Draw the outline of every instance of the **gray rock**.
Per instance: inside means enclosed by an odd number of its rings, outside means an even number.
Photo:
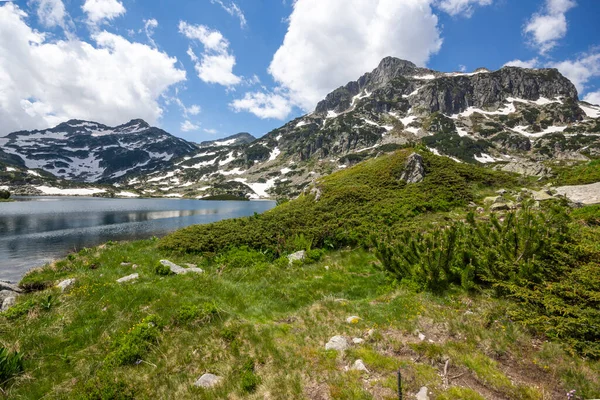
[[[22,289],[21,289],[16,285],[6,281],[0,281],[0,290],[8,290],[13,292],[22,293]]]
[[[488,197],[484,198],[484,204],[492,204],[497,202],[501,197],[502,196],[495,196],[491,197]]]
[[[428,388],[426,387],[421,387],[420,391],[417,393],[415,398],[418,400],[429,400],[428,392]]]
[[[288,256],[289,264],[292,265],[294,261],[301,261],[305,259],[306,257],[306,252],[303,250],[302,250],[289,255]]]
[[[364,339],[360,338],[353,338],[352,341],[354,344],[360,344],[364,343]]]
[[[313,187],[312,189],[311,187],[310,194],[311,194],[315,196],[315,200],[317,203],[320,199],[322,194],[321,190],[317,187]]]
[[[222,378],[213,374],[207,373],[203,375],[194,383],[194,386],[198,387],[207,388],[212,388],[220,384],[222,380]]]
[[[360,371],[364,372],[369,373],[369,371],[366,367],[362,360],[358,359],[359,360],[356,360],[351,368],[351,370]]]
[[[8,290],[0,290],[0,306],[1,306],[4,300],[9,297],[14,297],[19,294],[16,294],[18,293]]]
[[[547,191],[531,191],[531,195],[534,200],[537,201],[544,201],[549,200],[554,198],[552,195],[547,193]]]
[[[557,195],[564,196],[574,203],[580,203],[585,205],[600,204],[600,182],[587,185],[565,186],[556,188]]]
[[[128,262],[123,262],[119,265],[122,266],[129,266],[132,264]]]
[[[75,284],[76,280],[74,279],[69,279],[61,281],[57,286],[61,289],[62,293],[63,292],[70,288]]]
[[[542,164],[530,161],[518,161],[516,162],[512,162],[505,165],[500,168],[502,171],[518,173],[518,174],[526,176],[531,176],[544,177],[550,175],[551,170]]]
[[[200,274],[204,272],[202,269],[196,267],[184,268],[167,260],[160,260],[160,263],[165,266],[169,267],[172,272],[179,275],[181,274],[192,273],[196,273]]]
[[[490,206],[490,210],[493,211],[507,211],[511,209],[511,207],[509,203],[495,203]]]
[[[423,158],[418,153],[412,153],[408,158],[405,165],[405,168],[401,175],[400,179],[408,183],[418,183],[424,180],[425,174],[425,170],[423,162]]]
[[[325,346],[326,351],[327,350],[344,351],[349,347],[349,345],[346,339],[342,336],[333,336]]]
[[[139,274],[135,273],[121,278],[115,282],[122,283],[138,279],[139,278]]]
[[[7,297],[4,299],[0,308],[0,312],[3,312],[7,310],[11,307],[16,303],[16,296],[10,296],[12,297]]]

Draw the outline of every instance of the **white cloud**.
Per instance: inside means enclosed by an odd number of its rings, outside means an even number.
[[[215,129],[203,129],[204,132],[212,135],[216,134],[219,132]]]
[[[460,66],[459,64],[459,71],[461,72],[465,72],[467,71],[467,67],[466,66],[461,64]]]
[[[243,12],[237,4],[232,1],[228,7],[222,0],[211,0],[211,3],[220,5],[227,13],[238,18],[240,21],[240,27],[244,29],[247,25],[247,21]]]
[[[195,131],[200,129],[200,126],[191,122],[188,120],[187,120],[182,123],[180,129],[182,130],[180,131],[186,132]]]
[[[191,25],[181,20],[178,31],[189,39],[198,41],[205,47],[200,59],[194,52],[190,46],[187,53],[195,64],[195,68],[200,79],[207,83],[216,83],[225,86],[233,86],[239,84],[243,79],[233,73],[233,68],[236,63],[235,57],[230,53],[228,40],[219,31],[211,29],[203,25]]]
[[[587,94],[584,98],[585,101],[592,104],[599,105],[600,105],[600,91],[595,91],[597,92],[592,92]]]
[[[53,27],[58,26],[65,27],[65,19],[67,16],[66,10],[64,4],[61,0],[35,0],[31,3],[38,3],[37,14],[39,21],[40,19],[41,24],[47,27]]]
[[[152,45],[152,46],[156,48],[157,46],[153,38],[154,31],[158,26],[158,21],[155,19],[150,19],[148,20],[144,20],[144,30],[148,40]]]
[[[544,54],[553,49],[558,44],[558,40],[562,39],[566,35],[568,28],[567,20],[565,15],[567,11],[576,6],[575,0],[546,0],[544,10],[540,13],[534,14],[531,19],[524,28],[524,33],[530,36],[533,44],[538,48],[540,53]]]
[[[87,14],[88,21],[92,24],[98,24],[107,20],[111,20],[124,14],[125,14],[126,10],[122,3],[117,0],[85,0],[82,10]]]
[[[536,58],[533,59],[524,61],[525,60],[520,60],[518,59],[507,62],[504,66],[509,66],[525,68],[536,68],[539,64],[539,60]]]
[[[282,120],[292,111],[292,105],[289,99],[286,97],[276,93],[250,92],[245,94],[244,98],[234,100],[229,106],[236,112],[246,111],[250,112],[262,119],[273,118]]]
[[[579,58],[574,60],[567,60],[559,62],[550,63],[549,66],[557,69],[574,83],[580,93],[584,92],[587,84],[591,79],[600,77],[600,53],[589,53],[583,55]]]
[[[441,0],[437,2],[437,6],[447,13],[453,16],[460,15],[467,17],[471,17],[474,11],[472,6],[486,6],[492,4],[493,0]]]
[[[162,110],[158,100],[172,85],[185,80],[185,71],[176,68],[177,59],[143,44],[131,42],[120,36],[103,31],[92,34],[93,43],[73,39],[48,42],[45,34],[34,30],[25,23],[26,14],[12,2],[0,7],[0,117],[2,134],[21,129],[44,128],[72,118],[92,120],[114,126],[135,118],[142,118],[153,124],[161,116]]]
[[[394,56],[410,60],[419,65],[424,65],[432,54],[436,53],[441,47],[442,42],[438,28],[438,20],[431,8],[432,0],[354,0],[350,7],[347,0],[295,0],[289,20],[289,26],[283,43],[274,56],[269,68],[270,73],[279,86],[274,94],[253,92],[231,104],[236,111],[248,110],[263,118],[284,118],[295,105],[309,111],[330,91],[350,81],[375,68],[385,56]]]
[[[186,115],[194,115],[192,116],[198,115],[201,111],[201,110],[200,106],[196,105],[193,105],[188,108],[185,108],[185,111],[184,111]]]

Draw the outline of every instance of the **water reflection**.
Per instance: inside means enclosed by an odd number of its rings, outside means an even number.
[[[274,206],[274,202],[205,202],[194,200],[150,199],[104,199],[82,198],[24,198],[15,203],[0,203],[0,279],[17,281],[28,268],[42,265],[50,260],[63,256],[70,251],[97,245],[110,240],[127,240],[159,236],[186,226],[259,213],[266,211]]]

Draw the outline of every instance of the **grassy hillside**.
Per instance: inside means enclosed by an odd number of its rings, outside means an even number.
[[[319,181],[320,199],[311,194],[279,206],[262,215],[184,229],[165,238],[125,243],[113,243],[82,251],[27,275],[20,284],[32,293],[21,296],[16,306],[0,315],[0,347],[5,347],[5,362],[0,351],[0,395],[13,399],[217,399],[395,399],[396,371],[402,371],[405,396],[414,394],[426,385],[433,399],[565,399],[567,391],[575,390],[575,398],[592,398],[600,395],[600,365],[592,348],[577,346],[599,341],[592,325],[599,323],[598,268],[600,235],[597,227],[598,209],[591,207],[572,212],[557,204],[532,212],[532,218],[541,218],[553,209],[565,218],[556,218],[541,232],[548,245],[531,249],[531,257],[509,258],[510,243],[501,238],[521,234],[522,225],[506,221],[525,218],[521,211],[494,219],[488,212],[473,214],[468,202],[483,204],[483,198],[501,187],[509,189],[524,183],[511,176],[462,165],[424,152],[428,177],[420,184],[407,185],[398,180],[409,150],[387,157],[380,157]],[[470,265],[448,255],[481,250],[472,234],[489,228],[489,237],[485,268],[462,279],[455,274]],[[405,231],[414,233],[414,248],[430,243],[429,263],[415,263],[409,256],[399,261]],[[157,262],[166,258],[180,265],[192,262],[206,271],[202,274],[169,275]],[[526,291],[504,291],[484,272],[490,268],[508,274],[505,284],[527,279]],[[194,387],[194,382],[205,372],[223,377],[221,385],[211,390]],[[350,344],[346,351],[325,350],[325,344],[335,335],[344,336]],[[466,225],[451,246],[443,234],[461,223]],[[289,264],[285,254],[307,249],[307,259]],[[586,329],[564,329],[557,336],[544,327],[563,324],[568,328],[587,323]],[[74,286],[63,293],[53,285],[66,278],[76,279]],[[140,278],[121,284],[115,280],[136,272]],[[452,267],[435,274],[427,273],[432,264]],[[541,256],[544,270],[526,269]],[[369,372],[350,369],[360,358]]]

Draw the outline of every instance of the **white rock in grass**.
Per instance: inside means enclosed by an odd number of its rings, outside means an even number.
[[[63,292],[69,289],[75,284],[76,280],[74,279],[66,279],[68,280],[64,280],[59,283],[58,283],[57,287],[61,289],[62,293]]]
[[[364,343],[364,339],[360,338],[353,338],[352,341],[354,344],[360,344]]]
[[[306,252],[303,250],[292,254],[288,255],[289,264],[292,265],[294,261],[301,261],[305,259],[306,257]]]
[[[221,383],[222,379],[222,378],[213,374],[207,373],[203,375],[194,383],[194,386],[199,387],[208,388],[212,388],[216,386]]]
[[[117,280],[118,283],[122,283],[138,279],[139,278],[139,274],[135,273],[121,278]]]
[[[171,271],[175,274],[185,274],[189,272],[194,273],[201,273],[205,272],[201,269],[194,266],[195,267],[184,268],[168,260],[160,260],[160,263],[164,266],[169,267]]]
[[[15,296],[11,296],[4,299],[2,303],[0,308],[0,312],[3,312],[7,310],[11,307],[16,303],[16,298]]]
[[[356,324],[360,321],[360,317],[356,316],[351,316],[346,319],[346,321],[347,323],[352,324]]]
[[[420,391],[416,394],[416,399],[419,400],[429,400],[428,392],[428,388],[426,387],[421,387]]]
[[[328,350],[345,351],[349,346],[348,342],[347,341],[344,337],[340,336],[333,336],[325,346],[325,349]]]
[[[369,373],[369,372],[362,360],[358,359],[359,360],[356,360],[351,368],[351,370],[359,371],[363,371],[364,372]]]

